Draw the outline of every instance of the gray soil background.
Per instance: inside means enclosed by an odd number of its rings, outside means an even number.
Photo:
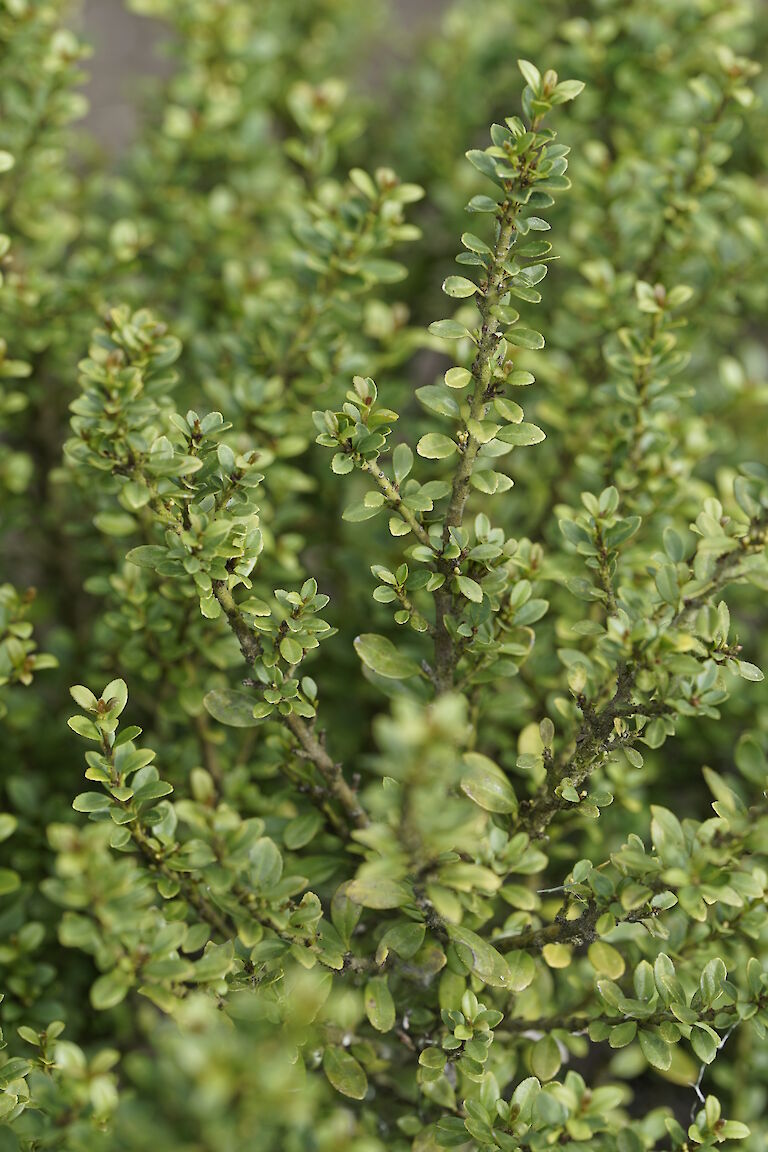
[[[118,155],[130,142],[135,132],[137,100],[143,78],[163,73],[169,66],[157,50],[163,33],[159,22],[141,17],[127,10],[121,0],[85,0],[78,29],[93,46],[94,54],[87,64],[90,79],[85,91],[91,104],[86,126],[98,143],[110,153]],[[403,42],[399,32],[416,33],[448,7],[448,0],[389,0],[390,19],[399,25],[394,41]]]

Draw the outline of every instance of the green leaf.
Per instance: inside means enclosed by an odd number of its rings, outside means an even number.
[[[469,335],[468,331],[463,325],[452,319],[444,319],[430,324],[428,330],[433,335],[442,339],[446,339],[451,340],[460,339]]]
[[[710,1064],[714,1059],[718,1050],[718,1039],[706,1025],[695,1024],[691,1029],[690,1042],[696,1056],[705,1064]]]
[[[137,788],[134,794],[134,799],[141,803],[161,798],[172,793],[173,789],[172,785],[166,781],[158,780],[151,780]]]
[[[507,425],[498,433],[497,438],[504,443],[511,444],[515,446],[528,446],[541,442],[546,438],[544,432],[534,424],[523,422]]]
[[[422,404],[429,409],[441,415],[445,415],[456,419],[460,415],[457,400],[440,385],[426,385],[416,389],[416,394]]]
[[[461,594],[471,601],[477,603],[481,603],[483,598],[483,593],[481,585],[471,578],[461,575],[456,577],[456,583]]]
[[[700,986],[704,1004],[708,1006],[712,1005],[720,992],[727,977],[727,971],[724,961],[719,957],[715,957],[708,962],[701,973]]]
[[[85,711],[95,710],[98,704],[98,700],[94,693],[86,687],[82,685],[74,685],[69,688],[70,694],[77,705]]]
[[[127,703],[128,697],[127,685],[123,679],[118,678],[109,682],[103,690],[101,698],[107,705],[110,712],[118,715],[122,713]]]
[[[234,941],[230,940],[220,946],[210,943],[206,946],[205,954],[195,963],[193,971],[193,978],[200,983],[220,980],[229,972],[232,966],[234,957]]]
[[[375,956],[377,964],[383,964],[389,951],[394,952],[403,959],[410,959],[415,956],[423,944],[426,932],[426,926],[422,923],[401,921],[385,932],[381,938]]]
[[[516,424],[523,422],[524,412],[522,407],[515,402],[503,397],[496,397],[493,402],[496,413],[503,419]]]
[[[491,255],[492,251],[488,244],[474,234],[469,232],[464,232],[461,237],[461,241],[464,246],[475,253],[483,255]]]
[[[663,532],[663,544],[668,557],[675,563],[679,562],[684,558],[685,552],[685,545],[683,540],[677,532],[668,525]]]
[[[374,672],[384,677],[395,679],[402,679],[420,674],[420,667],[414,660],[400,652],[390,640],[377,634],[362,634],[354,639],[354,647],[361,661]]]
[[[454,441],[444,435],[436,433],[428,433],[419,440],[417,447],[418,454],[424,458],[431,459],[442,459],[450,456],[457,451],[457,446]]]
[[[346,895],[348,899],[364,907],[381,910],[397,908],[413,901],[413,895],[405,883],[382,877],[358,877],[350,882],[346,888]]]
[[[724,1120],[719,1130],[718,1135],[724,1140],[729,1140],[734,1139],[738,1140],[748,1138],[751,1134],[751,1129],[745,1124],[740,1121],[732,1120]]]
[[[443,1148],[466,1147],[468,1143],[468,1131],[463,1120],[459,1116],[445,1115],[437,1122],[436,1137],[436,1147]]]
[[[497,202],[485,195],[477,195],[472,197],[467,205],[467,211],[474,213],[495,213],[498,208]]]
[[[372,281],[382,283],[396,283],[406,278],[407,272],[405,266],[395,261],[375,258],[361,261],[359,267],[361,274]]]
[[[446,278],[442,286],[443,291],[449,296],[455,298],[466,298],[471,296],[479,290],[477,285],[467,278],[453,275]]]
[[[546,344],[544,338],[541,334],[534,330],[518,327],[513,327],[504,334],[508,343],[531,350],[535,350],[543,348]]]
[[[8,813],[0,813],[0,842],[6,840],[13,834],[17,827],[18,823],[16,816]]]
[[[364,996],[366,1014],[371,1024],[377,1031],[388,1032],[394,1027],[396,1016],[395,1002],[389,989],[386,977],[374,977],[366,984]]]
[[[546,943],[542,949],[541,955],[547,965],[552,968],[557,969],[561,969],[569,967],[572,960],[572,950],[570,946],[566,944],[557,942]]]
[[[662,1039],[656,1032],[641,1029],[639,1033],[639,1041],[642,1052],[649,1064],[660,1070],[665,1071],[670,1068],[672,1061],[672,1046]]]
[[[746,661],[739,660],[735,660],[731,662],[736,668],[740,677],[746,680],[754,682],[760,682],[764,680],[764,675],[761,669],[754,664]]]
[[[328,1046],[323,1053],[323,1070],[330,1083],[339,1093],[352,1099],[361,1100],[365,1097],[368,1085],[365,1071],[358,1061],[346,1050],[338,1046]]]
[[[520,369],[514,369],[506,379],[508,385],[519,387],[529,386],[535,382],[535,377],[531,372]]]
[[[559,83],[556,87],[553,96],[552,103],[561,103],[573,100],[582,92],[585,86],[584,82],[573,80],[567,80]]]
[[[228,689],[217,689],[209,692],[204,696],[203,703],[206,709],[212,717],[221,723],[232,727],[245,728],[257,726],[261,721],[253,716],[254,706],[259,702],[253,694],[243,691]]]
[[[11,869],[5,868],[0,868],[0,896],[4,896],[18,890],[21,884],[21,879],[17,872]]]
[[[611,1030],[608,1038],[609,1046],[615,1049],[624,1047],[633,1041],[637,1033],[637,1023],[631,1020],[615,1026]]]
[[[553,1079],[557,1074],[561,1065],[560,1051],[557,1043],[552,1036],[544,1036],[533,1045],[530,1054],[530,1068],[534,1075],[541,1081],[547,1081]]]
[[[396,482],[400,484],[405,480],[412,470],[414,459],[413,453],[408,444],[400,443],[395,448],[392,455],[392,462]]]
[[[655,580],[656,586],[661,597],[666,603],[676,606],[679,600],[680,592],[675,570],[671,565],[666,565],[655,572]]]
[[[97,742],[101,742],[101,734],[99,728],[90,720],[86,717],[82,716],[75,716],[69,718],[67,722],[69,727],[77,734],[84,738]]]
[[[655,848],[664,866],[681,868],[687,865],[689,857],[684,832],[676,816],[669,810],[663,807],[652,805],[651,837]]]
[[[102,534],[117,537],[125,537],[130,535],[136,530],[137,524],[133,517],[127,513],[115,512],[103,512],[94,517],[93,524]]]
[[[372,518],[384,509],[384,504],[372,505],[368,505],[362,501],[348,506],[342,514],[342,519],[348,522],[361,522]]]
[[[521,992],[532,983],[536,972],[534,960],[530,954],[521,950],[516,950],[506,954],[505,958],[508,965],[510,974],[507,986],[511,992]]]
[[[523,59],[518,59],[517,63],[520,71],[528,86],[538,95],[542,80],[539,70],[530,61]]]
[[[475,149],[471,149],[465,153],[466,157],[475,168],[485,175],[492,179],[496,179],[496,165],[493,157],[486,151]]]
[[[114,970],[99,977],[92,986],[90,992],[90,1000],[93,1007],[99,1011],[114,1007],[124,999],[130,989],[131,981],[128,975],[118,970]]]
[[[466,387],[473,379],[472,374],[467,368],[456,366],[447,370],[444,376],[444,381],[449,388],[459,389]]]
[[[537,190],[559,191],[571,189],[571,182],[565,175],[552,175],[544,179],[537,181],[536,186]],[[536,252],[538,256],[544,252]]]
[[[249,853],[250,863],[250,875],[252,882],[257,889],[263,892],[267,892],[279,883],[283,870],[283,861],[279,849],[272,839],[268,837],[261,837],[252,846]]]
[[[85,792],[76,796],[72,803],[72,808],[76,811],[83,813],[87,813],[106,810],[110,807],[111,801],[109,796],[105,793],[89,792]]]
[[[463,759],[469,770],[461,779],[461,790],[480,807],[487,811],[498,813],[513,814],[517,812],[518,804],[514,789],[504,773],[494,762],[482,754],[471,752],[464,754]]]
[[[589,960],[596,972],[613,980],[619,979],[625,971],[625,962],[619,951],[606,942],[598,940],[592,943],[588,950]]]
[[[40,1035],[31,1028],[27,1026],[21,1026],[17,1028],[17,1032],[21,1039],[25,1040],[26,1042],[39,1047],[41,1044]]]
[[[350,473],[354,467],[354,462],[351,456],[345,454],[340,452],[335,454],[332,459],[331,464],[332,471],[336,474],[343,475]]]
[[[749,780],[755,784],[762,786],[764,778],[768,772],[768,761],[760,743],[755,736],[746,732],[739,740],[736,746],[734,756],[735,762],[741,773]]]
[[[166,548],[162,546],[150,545],[143,545],[132,549],[126,555],[126,559],[130,562],[138,566],[153,569],[168,558],[168,552]]]
[[[280,643],[280,653],[290,666],[297,664],[302,660],[303,654],[303,650],[300,644],[295,640],[290,637],[284,637]]]
[[[474,932],[462,926],[448,924],[447,929],[449,937],[457,947],[457,951],[463,963],[469,967],[484,983],[495,987],[510,988],[512,976],[508,963],[496,948]]]
[[[323,826],[323,817],[319,812],[313,811],[297,817],[289,822],[286,826],[283,833],[283,842],[289,850],[296,851],[311,842]]]
[[[6,1089],[13,1081],[27,1076],[33,1067],[31,1062],[22,1058],[16,1057],[5,1061],[0,1068],[0,1090]],[[7,1101],[11,1103],[12,1107],[16,1105],[17,1098],[14,1092],[0,1097],[0,1101],[4,1106]],[[11,1152],[17,1152],[21,1146],[17,1143],[10,1145]],[[4,1139],[6,1131],[5,1123],[1,1124],[0,1131]],[[5,1112],[0,1112],[0,1117],[5,1120]],[[7,1144],[1,1151],[6,1152]]]
[[[682,1002],[684,998],[682,987],[676,974],[674,964],[668,955],[664,953],[659,953],[654,962],[653,966],[655,983],[666,1003],[677,1002]]]

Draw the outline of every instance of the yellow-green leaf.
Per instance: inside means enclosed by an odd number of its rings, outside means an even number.
[[[362,662],[373,671],[382,676],[394,679],[403,679],[420,674],[420,667],[414,660],[400,652],[390,640],[377,634],[363,634],[355,638],[354,645],[355,649]]]
[[[383,877],[363,877],[351,881],[346,888],[346,896],[355,903],[373,909],[390,909],[400,907],[412,901],[412,894],[404,883]]]
[[[323,1069],[327,1078],[331,1084],[339,1093],[353,1099],[362,1100],[367,1092],[367,1079],[365,1071],[358,1061],[346,1050],[338,1046],[330,1046],[325,1049],[323,1056]]]
[[[596,941],[588,948],[588,958],[596,972],[615,980],[619,979],[625,971],[625,961],[617,949],[603,941]]]
[[[498,813],[513,814],[517,811],[518,805],[514,789],[504,773],[491,759],[479,753],[471,752],[464,755],[464,762],[468,769],[461,780],[462,791],[480,807],[487,811]]]
[[[532,1073],[542,1081],[552,1080],[559,1070],[561,1063],[560,1051],[557,1043],[552,1036],[544,1036],[533,1045],[530,1054],[530,1066]]]
[[[448,924],[447,928],[449,936],[455,945],[460,958],[465,965],[487,984],[495,987],[510,988],[512,984],[510,967],[504,957],[490,944],[474,932],[462,926]]]
[[[388,987],[387,978],[383,977],[375,977],[368,981],[365,988],[365,1008],[367,1016],[372,1026],[378,1031],[387,1032],[394,1027],[396,1016],[395,1002]]]

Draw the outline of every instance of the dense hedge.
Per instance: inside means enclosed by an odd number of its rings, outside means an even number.
[[[440,1148],[592,1152],[683,1152],[724,1146],[762,1152],[768,1139],[768,702],[763,677],[768,579],[766,86],[759,72],[768,26],[760,0],[453,0],[439,24],[405,49],[388,6],[335,0],[129,0],[137,14],[162,21],[175,63],[146,99],[136,142],[115,162],[100,157],[81,126],[86,52],[66,0],[0,0],[0,627],[0,1020],[0,1149],[138,1152],[435,1152]]]

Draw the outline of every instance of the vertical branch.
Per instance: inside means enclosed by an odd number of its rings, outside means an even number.
[[[461,445],[459,462],[453,476],[450,499],[443,530],[443,547],[449,543],[451,529],[461,526],[470,490],[470,480],[480,444],[467,428],[470,421],[482,420],[486,414],[493,374],[493,363],[501,321],[493,312],[504,294],[505,281],[508,276],[504,266],[515,240],[515,221],[520,209],[520,202],[507,200],[502,204],[497,236],[484,293],[478,305],[481,317],[480,339],[472,368],[473,390],[470,406],[470,414],[458,439]],[[434,640],[436,686],[438,693],[444,693],[453,687],[456,662],[455,646],[446,622],[453,609],[454,599],[448,584],[452,569],[451,562],[443,560],[440,565],[447,580],[435,593],[436,631]]]
[[[307,757],[314,765],[322,777],[329,791],[341,806],[351,826],[358,828],[367,827],[368,819],[355,791],[345,780],[341,765],[333,760],[316,734],[312,725],[296,714],[292,713],[280,718],[296,739]],[[237,640],[246,663],[251,667],[261,654],[259,639],[249,627],[224,581],[213,581],[213,591]]]

